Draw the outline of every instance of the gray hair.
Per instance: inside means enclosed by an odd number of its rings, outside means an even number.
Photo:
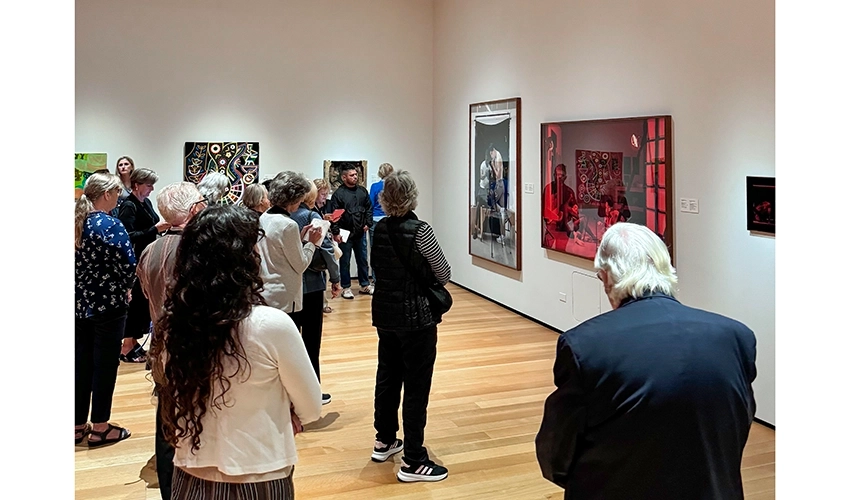
[[[295,203],[303,201],[311,189],[312,182],[305,177],[304,175],[290,171],[284,171],[276,175],[270,183],[269,190],[269,199],[272,205],[282,208],[284,208]]]
[[[249,184],[245,189],[242,199],[242,204],[248,208],[256,210],[264,198],[268,196],[268,190],[261,184]]]
[[[218,204],[226,196],[230,189],[231,183],[226,175],[216,171],[208,171],[198,185],[198,189],[203,197],[207,199],[209,204]]]
[[[93,201],[97,200],[110,191],[119,191],[123,189],[123,184],[118,176],[105,171],[94,173],[86,179],[82,196],[75,203],[75,247],[79,248],[82,243],[83,222],[90,212],[94,210]]]
[[[130,177],[130,181],[131,189],[137,185],[146,184],[154,185],[158,180],[158,176],[155,171],[144,167],[134,169]]]
[[[645,226],[632,223],[622,222],[613,225],[605,233],[600,244],[593,264],[597,270],[603,270],[608,274],[612,284],[609,298],[618,303],[627,297],[638,298],[647,293],[659,292],[671,296],[675,296],[675,286],[678,281],[675,269],[672,265],[669,251],[661,238]]]
[[[174,226],[180,226],[186,223],[190,216],[190,212],[195,203],[202,199],[198,189],[192,182],[176,182],[166,186],[160,191],[156,197],[157,206],[165,221]]]
[[[393,172],[394,168],[393,167],[390,163],[383,163],[379,166],[378,170],[378,174],[379,178],[383,179],[384,178],[388,175]]]
[[[382,208],[387,215],[392,216],[402,216],[418,207],[418,190],[414,181],[411,175],[408,171],[402,170],[390,174],[384,178],[384,187],[378,197]]]

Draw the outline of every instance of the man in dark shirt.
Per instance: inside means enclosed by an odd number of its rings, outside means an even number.
[[[346,299],[355,298],[350,289],[351,284],[350,267],[351,255],[353,249],[357,268],[357,277],[360,288],[360,293],[371,295],[373,290],[368,279],[368,270],[367,251],[365,234],[373,224],[372,213],[372,205],[368,191],[358,184],[358,174],[354,165],[346,164],[341,169],[340,175],[343,182],[334,192],[329,203],[328,213],[338,209],[345,210],[338,222],[339,228],[350,232],[346,241],[339,241],[339,246],[342,252],[342,256],[340,260],[340,281],[343,288],[342,297]]]
[[[673,297],[677,279],[664,241],[643,225],[616,223],[603,236],[594,263],[613,310],[593,318],[564,333],[559,340],[554,370],[556,390],[546,400],[542,424],[536,439],[537,458],[544,477],[565,489],[565,500],[668,499],[744,499],[740,470],[743,450],[756,409],[752,385],[755,375],[756,338],[751,330],[736,320],[682,305]]]

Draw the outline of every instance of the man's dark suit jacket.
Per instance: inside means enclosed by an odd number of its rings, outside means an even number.
[[[620,307],[587,321],[560,336],[554,370],[556,391],[547,397],[542,424],[536,439],[537,458],[544,476],[565,489],[565,499],[654,499],[743,499],[740,469],[742,454],[756,408],[751,384],[755,377],[756,338],[751,330],[741,323],[719,315],[684,306],[672,297],[656,294],[637,299],[626,299]]]

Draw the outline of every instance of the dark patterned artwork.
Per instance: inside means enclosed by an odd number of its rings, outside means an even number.
[[[623,152],[607,152],[584,150],[576,150],[576,176],[578,180],[578,196],[581,207],[597,207],[601,202],[606,190],[613,186],[617,188],[622,187],[623,183],[622,170]]]
[[[747,230],[775,234],[775,177],[757,177],[749,176],[746,178],[747,184]]]
[[[208,171],[215,171],[225,174],[231,182],[231,190],[223,200],[228,203],[235,204],[241,200],[246,185],[258,183],[259,169],[259,144],[255,142],[186,142],[184,149],[184,180],[198,184]]]

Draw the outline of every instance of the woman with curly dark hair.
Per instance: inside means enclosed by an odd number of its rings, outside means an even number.
[[[261,233],[256,213],[242,206],[216,205],[202,211],[186,226],[177,251],[173,287],[167,296],[164,314],[157,325],[165,350],[164,382],[159,393],[165,438],[175,446],[172,498],[215,499],[235,498],[294,499],[292,470],[297,458],[294,436],[304,424],[320,418],[322,392],[297,328],[286,313],[263,304],[259,257],[255,246]]]

